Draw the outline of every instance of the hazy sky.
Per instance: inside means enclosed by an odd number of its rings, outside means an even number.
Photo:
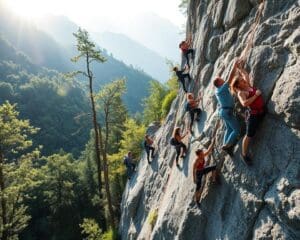
[[[181,0],[3,0],[7,2],[14,11],[21,15],[31,18],[37,17],[48,13],[68,16],[70,19],[84,27],[90,28],[94,28],[93,24],[94,20],[98,18],[104,21],[108,21],[114,24],[121,22],[127,18],[135,16],[144,12],[152,12],[164,18],[166,18],[179,27],[181,27],[184,23],[184,17],[179,11],[178,6]]]

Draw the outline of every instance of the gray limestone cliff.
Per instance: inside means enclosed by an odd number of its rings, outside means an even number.
[[[247,37],[254,20],[259,4],[259,0],[190,0],[188,8],[187,32],[192,33],[195,55],[190,72],[194,80],[189,86],[190,91],[195,93],[202,92],[203,96],[201,121],[194,123],[194,136],[186,137],[185,141],[189,148],[187,157],[181,161],[179,170],[175,165],[175,151],[169,142],[175,125],[185,130],[188,126],[189,116],[184,112],[185,97],[182,89],[172,104],[170,112],[161,126],[151,125],[148,131],[155,136],[155,144],[158,151],[151,165],[148,165],[145,154],[140,160],[137,172],[127,184],[122,201],[122,213],[119,232],[123,239],[181,239],[185,240],[202,239],[227,239],[231,240],[256,239],[300,239],[300,57],[300,2],[296,0],[266,0],[262,15],[254,37],[254,44],[247,57],[246,68],[254,76],[254,84],[263,91],[263,96],[267,106],[267,113],[250,147],[253,157],[254,166],[248,167],[240,160],[241,140],[232,158],[221,151],[224,128],[223,123],[217,132],[215,149],[209,161],[221,167],[221,185],[211,185],[211,176],[207,175],[200,208],[196,207],[192,200],[195,188],[192,178],[192,166],[195,156],[194,151],[200,147],[207,147],[218,115],[217,106],[212,80],[222,65],[227,66],[222,76],[227,77],[235,57],[239,56],[247,43]]]

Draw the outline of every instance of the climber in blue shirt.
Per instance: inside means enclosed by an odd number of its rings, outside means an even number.
[[[226,129],[224,137],[222,149],[227,152],[231,157],[233,154],[234,147],[238,140],[240,133],[240,126],[238,121],[234,115],[233,112],[234,105],[234,101],[229,88],[230,84],[234,78],[239,64],[240,64],[240,60],[236,60],[231,71],[227,83],[219,76],[214,79],[213,83],[216,88],[215,93],[219,106],[219,115],[224,121]]]

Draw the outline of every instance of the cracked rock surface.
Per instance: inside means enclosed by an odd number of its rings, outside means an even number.
[[[239,56],[246,45],[248,34],[258,8],[259,0],[191,0],[188,8],[187,33],[192,33],[195,55],[190,71],[193,80],[188,89],[195,94],[202,93],[204,101],[200,104],[203,111],[200,121],[193,124],[194,135],[186,137],[184,141],[188,147],[188,153],[185,159],[179,161],[180,169],[175,167],[175,151],[169,143],[174,127],[179,126],[186,131],[190,119],[185,110],[185,97],[182,89],[172,104],[169,114],[160,127],[150,127],[148,133],[155,136],[155,144],[158,151],[151,165],[147,164],[146,153],[140,160],[136,174],[127,184],[121,205],[122,211],[119,233],[123,239],[178,239],[182,240],[215,239],[241,240],[256,239],[266,240],[273,239],[300,239],[300,57],[300,2],[296,0],[265,0],[265,6],[254,39],[253,47],[247,57],[246,68],[253,76],[255,86],[262,90],[268,111],[250,147],[254,163],[253,167],[247,167],[240,158],[241,140],[235,150],[234,157],[230,157],[221,151],[222,141],[225,129],[223,123],[217,132],[215,149],[209,161],[221,167],[221,185],[211,185],[211,175],[207,175],[200,208],[195,205],[192,200],[195,188],[192,178],[192,166],[197,148],[207,147],[216,121],[218,117],[217,104],[212,83],[214,77],[224,63],[226,68],[222,77],[227,77],[235,57]],[[157,217],[150,222],[149,216],[155,213]],[[243,118],[241,124],[244,128]]]

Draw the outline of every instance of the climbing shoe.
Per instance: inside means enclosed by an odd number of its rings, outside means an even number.
[[[245,165],[252,166],[253,164],[251,158],[247,155],[245,156],[241,154],[241,156],[242,160],[247,164]]]

